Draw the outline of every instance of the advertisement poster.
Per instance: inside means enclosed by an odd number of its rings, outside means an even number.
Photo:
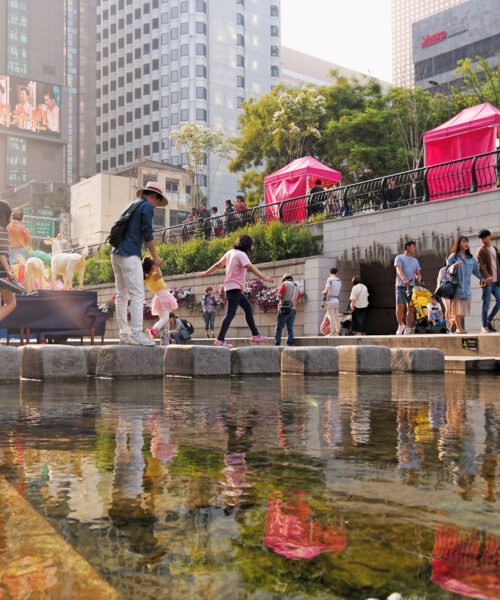
[[[18,129],[36,133],[46,134],[59,137],[61,130],[60,116],[61,96],[61,86],[39,82],[22,78],[0,74],[0,127],[11,129]]]

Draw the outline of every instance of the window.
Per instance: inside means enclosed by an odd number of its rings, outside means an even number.
[[[162,24],[168,24],[168,14],[166,13],[162,13],[161,18],[161,20]]]
[[[270,48],[270,53],[272,57],[279,57],[279,47],[275,45],[272,45]]]
[[[119,146],[123,146],[124,145],[125,137],[123,134],[120,134],[118,137],[118,144]]]
[[[142,95],[142,90],[140,88],[136,88],[134,92],[134,98],[137,99],[141,99]]]
[[[125,122],[125,120],[123,115],[120,115],[118,118],[118,126],[124,126]]]
[[[167,179],[165,181],[165,191],[169,192],[178,193],[179,191],[179,180]]]
[[[140,119],[141,117],[141,108],[135,108],[134,113],[134,118],[136,119]]]
[[[143,74],[145,75],[150,74],[150,65],[147,63],[143,65]]]
[[[201,56],[206,56],[206,45],[197,43],[196,46],[196,55]]]
[[[244,6],[244,0],[236,0],[236,4],[239,5]]]
[[[128,104],[132,103],[133,99],[133,93],[131,92],[127,92],[126,94],[126,98],[127,104]]]
[[[179,50],[176,48],[175,48],[171,50],[170,57],[172,61],[177,61],[179,57]]]
[[[196,111],[196,120],[206,122],[207,120],[207,111],[204,109],[197,108]]]
[[[164,108],[169,106],[169,100],[168,96],[163,96],[161,100],[162,107]]]
[[[159,100],[154,100],[152,104],[152,108],[153,112],[155,112],[159,111]]]
[[[140,48],[136,48],[134,51],[134,57],[136,60],[141,58],[141,50]]]
[[[141,33],[142,35],[141,28],[136,28],[134,31],[134,39],[138,40],[141,39]]]
[[[242,108],[243,102],[244,102],[244,98],[242,97],[237,97],[237,108]]]
[[[173,6],[172,8],[171,6],[170,14],[171,18],[177,18],[179,13],[178,8],[177,6]]]
[[[110,149],[116,149],[116,139],[114,138],[113,137],[110,141]]]
[[[187,109],[182,109],[180,113],[180,120],[183,121],[188,121],[189,119],[189,110]]]
[[[178,40],[178,29],[179,28],[175,27],[171,29],[170,34],[172,40]]]
[[[119,96],[121,97],[118,97],[118,106],[120,107],[124,107],[125,105],[125,100],[123,96]]]
[[[199,77],[206,78],[207,74],[207,70],[205,66],[203,65],[196,65],[196,76]]]
[[[150,106],[151,105],[147,104],[143,106],[143,115],[148,116],[146,115],[150,115]]]
[[[136,8],[134,13],[134,17],[136,20],[140,20],[141,18],[141,10],[140,8]]]
[[[279,15],[279,7],[276,5],[271,5],[270,10],[270,16],[274,17],[278,17]]]
[[[142,132],[141,128],[135,128],[134,133],[134,138],[136,139],[140,139],[142,136]]]
[[[126,43],[128,44],[132,44],[133,42],[133,34],[131,33],[127,33],[126,38]]]
[[[274,37],[280,36],[279,35],[279,27],[275,25],[271,25],[270,30],[270,35]]]
[[[196,98],[198,99],[202,99],[206,100],[207,96],[207,91],[205,87],[196,87]]]
[[[189,28],[188,23],[181,23],[180,28],[180,33],[181,35],[185,35],[189,33]]]
[[[199,12],[206,13],[206,2],[203,0],[196,0],[196,11]]]
[[[181,79],[188,78],[189,76],[189,67],[186,65],[182,65],[180,68],[180,75]]]
[[[168,117],[164,117],[161,122],[163,130],[164,129],[168,129],[169,127],[169,121]]]
[[[236,38],[236,42],[237,46],[242,46],[243,48],[245,44],[244,41],[244,36],[241,34],[237,34]]]
[[[178,113],[173,113],[171,116],[171,122],[172,126],[178,125],[179,121],[179,117]]]
[[[158,70],[159,68],[159,59],[153,59],[152,64],[152,69],[154,70]]]
[[[103,152],[107,152],[109,148],[107,140],[106,142],[105,140],[102,144],[102,150]]]
[[[181,14],[189,12],[188,11],[188,0],[182,0],[180,4],[180,12]]]
[[[279,67],[275,65],[272,65],[271,68],[271,76],[274,77],[279,77]]]
[[[158,91],[160,88],[160,84],[158,79],[154,79],[153,81],[152,79],[152,90],[154,91]]]
[[[152,150],[153,154],[158,153],[160,149],[159,146],[159,142],[157,141],[158,142],[153,142],[152,146]]]
[[[153,121],[152,126],[152,131],[154,132],[158,132],[159,130],[159,121]]]
[[[145,55],[150,53],[150,45],[149,43],[145,43],[143,46],[143,54]]]
[[[196,33],[199,34],[206,34],[206,24],[203,22],[196,22]]]
[[[236,16],[236,24],[239,25],[244,26],[244,15],[240,13],[237,13]]]
[[[189,88],[187,87],[182,87],[180,91],[180,96],[181,100],[189,99]]]
[[[172,71],[170,77],[170,81],[175,83],[176,81],[177,83],[179,78],[178,75],[179,74],[177,70],[173,70],[175,71]]]
[[[150,134],[150,126],[149,124],[145,124],[143,127],[143,135],[145,136],[149,136]]]
[[[143,87],[143,91],[144,95],[149,95],[150,93],[150,84],[146,83],[145,83]]]
[[[181,44],[180,49],[180,55],[183,56],[188,56],[189,51],[189,47],[188,44]]]
[[[171,104],[178,103],[179,98],[178,91],[177,93],[176,91],[171,93]]]
[[[163,33],[161,36],[161,44],[163,45],[167,45],[169,42],[169,37],[168,33]]]
[[[169,58],[167,54],[163,54],[161,58],[162,64],[163,66],[167,66],[169,63]]]
[[[134,71],[134,78],[136,79],[140,79],[142,75],[141,68],[135,68]]]
[[[236,83],[237,87],[241,87],[244,88],[245,86],[245,78],[241,76],[237,76],[236,81]]]
[[[245,57],[242,55],[237,55],[236,59],[236,63],[238,67],[244,67],[245,65]]]

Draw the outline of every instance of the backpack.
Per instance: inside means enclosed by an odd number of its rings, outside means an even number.
[[[181,321],[188,334],[191,335],[194,333],[194,327],[190,321],[186,319],[181,319]]]
[[[118,220],[112,226],[108,237],[105,241],[115,248],[118,248],[122,241],[124,240],[130,219],[137,209],[145,199],[141,198],[134,202],[127,207],[120,216]]]

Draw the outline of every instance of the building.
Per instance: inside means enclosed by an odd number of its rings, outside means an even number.
[[[36,2],[28,0],[0,0],[0,125],[0,192],[9,195],[9,189],[23,187],[28,182],[65,184],[73,182],[86,172],[93,172],[95,161],[95,39],[95,14],[92,10],[92,4],[81,0],[53,0],[49,2]],[[30,204],[32,199],[25,196],[24,203]]]
[[[177,151],[169,135],[184,123],[194,122],[211,130],[222,130],[230,137],[238,132],[238,118],[243,101],[269,92],[280,80],[280,0],[180,0],[160,1],[119,0],[109,3],[97,0],[97,171],[112,172],[143,158],[185,166],[187,162],[185,153]],[[236,195],[238,177],[227,172],[226,163],[215,156],[208,156],[206,169],[197,182],[209,195],[211,204],[221,205],[224,199]]]
[[[181,223],[188,215],[192,208],[190,178],[186,171],[182,168],[149,160],[142,160],[114,174],[104,173],[95,175],[71,186],[71,241],[73,246],[79,247],[103,243],[108,236],[111,228],[127,204],[133,200],[137,189],[151,181],[157,182],[165,192],[168,199],[168,207],[155,209],[154,228],[161,228]]]
[[[470,0],[464,3],[417,22],[413,24],[413,48],[415,83],[419,87],[439,89],[446,94],[450,85],[460,85],[464,82],[454,71],[459,60],[466,58],[474,58],[479,55],[486,59],[492,66],[497,64],[497,54],[500,50],[500,2],[496,0]]]
[[[308,84],[316,86],[322,86],[331,85],[333,81],[330,73],[334,70],[337,71],[339,75],[348,78],[357,78],[361,83],[366,83],[372,80],[379,81],[384,88],[391,87],[388,82],[381,81],[367,74],[352,70],[330,62],[289,48],[281,47],[281,82],[286,85],[297,86]]]
[[[467,0],[392,0],[392,44],[393,66],[393,84],[397,86],[413,86],[413,80],[412,27],[413,23],[452,7],[461,4]]]

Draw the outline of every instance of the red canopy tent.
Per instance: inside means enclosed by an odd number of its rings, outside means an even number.
[[[487,102],[476,106],[464,109],[451,119],[432,130],[424,133],[425,159],[425,166],[427,167],[459,159],[464,159],[496,150],[500,121],[500,110]],[[448,168],[447,172],[438,172],[439,169],[432,170],[429,182],[431,196],[434,200],[450,195],[445,188],[451,176],[455,177],[455,190],[457,174],[461,179],[461,186],[465,192],[471,186],[471,171],[468,164],[464,162],[456,165],[457,172],[450,173]],[[491,177],[491,168],[495,162],[495,157],[492,155],[481,160],[481,167],[478,171],[479,176]]]
[[[342,178],[342,173],[327,166],[310,156],[306,156],[295,160],[281,169],[265,177],[264,183],[265,189],[265,204],[272,204],[295,198],[304,197],[297,202],[297,207],[291,211],[287,211],[285,221],[298,221],[306,218],[306,196],[309,190],[314,187],[316,180],[320,180],[322,186],[340,183]]]

